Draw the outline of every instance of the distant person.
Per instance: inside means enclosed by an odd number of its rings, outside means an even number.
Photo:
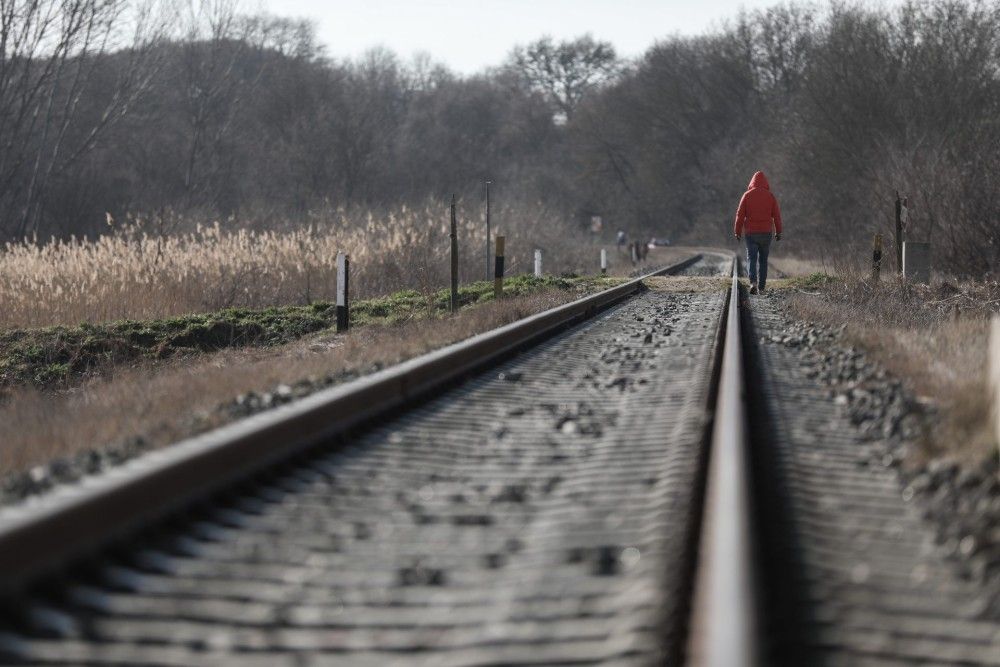
[[[618,230],[616,240],[619,251],[625,246],[626,242],[626,233],[622,230]]]
[[[782,234],[782,223],[779,205],[776,198],[770,191],[768,181],[762,171],[757,171],[753,176],[746,191],[741,198],[736,215],[734,229],[735,238],[739,240],[746,234],[748,274],[751,285],[750,294],[764,293],[767,275],[768,254],[773,232],[775,241],[780,241]]]

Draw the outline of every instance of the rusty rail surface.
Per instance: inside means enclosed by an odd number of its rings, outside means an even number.
[[[323,390],[290,404],[245,419],[141,457],[101,475],[55,491],[43,497],[0,511],[0,595],[12,594],[67,563],[86,556],[154,521],[204,498],[279,461],[378,419],[389,417],[407,405],[424,400],[470,374],[591,317],[641,291],[643,279],[679,272],[703,258],[701,254],[642,276],[621,285],[473,337],[349,383]]]

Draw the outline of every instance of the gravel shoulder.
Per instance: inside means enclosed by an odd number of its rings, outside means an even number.
[[[775,625],[770,635],[776,664],[856,664],[913,663],[929,660],[947,664],[998,664],[1000,660],[1000,572],[997,568],[1000,491],[995,460],[972,469],[935,459],[920,465],[906,464],[934,418],[933,410],[907,393],[905,386],[849,343],[843,331],[795,319],[787,307],[788,293],[774,291],[750,299],[752,328],[758,341],[762,384],[752,407],[765,427],[756,432],[756,479],[763,499],[760,517],[766,546],[764,562],[772,592],[767,604]]]

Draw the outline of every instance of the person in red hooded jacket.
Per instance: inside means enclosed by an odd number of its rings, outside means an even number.
[[[775,241],[780,241],[782,234],[782,223],[779,205],[775,196],[771,193],[767,179],[762,171],[756,171],[739,203],[734,226],[734,234],[737,240],[746,235],[748,274],[751,285],[750,294],[764,293],[767,273],[768,254],[773,232]]]

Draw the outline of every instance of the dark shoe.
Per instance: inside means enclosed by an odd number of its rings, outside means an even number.
[[[759,287],[758,290],[758,294],[764,294],[765,292],[765,288],[763,287]]]
[[[749,292],[751,294],[758,294],[758,288],[756,284],[754,283],[753,285],[752,283]]]

